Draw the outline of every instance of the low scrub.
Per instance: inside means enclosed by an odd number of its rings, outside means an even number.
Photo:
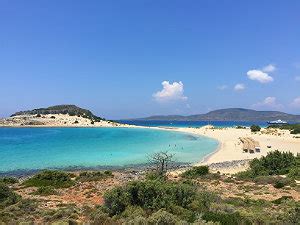
[[[187,178],[195,178],[209,174],[209,167],[207,166],[196,166],[186,171],[182,174],[182,177]]]
[[[132,206],[138,206],[144,209],[153,210],[158,210],[162,208],[170,209],[174,205],[180,206],[184,208],[188,206],[193,200],[195,196],[195,188],[188,184],[168,182],[163,182],[156,180],[148,180],[144,181],[137,181],[128,183],[126,186],[121,187],[117,187],[109,191],[104,195],[105,205],[107,211],[110,215],[114,215],[121,214],[127,207]]]
[[[69,175],[69,174],[66,173],[61,171],[57,171],[45,170],[35,175],[24,182],[24,185],[27,186],[42,187],[47,186],[51,186],[55,188],[66,188],[71,186],[74,185],[74,181],[72,181]]]
[[[77,178],[76,176],[76,181],[83,182],[97,181],[105,179],[111,177],[113,177],[113,175],[111,171],[106,171],[102,172],[100,171],[94,172],[95,171],[91,172],[81,172]]]
[[[0,178],[0,183],[4,183],[10,185],[10,184],[14,184],[19,182],[17,178],[13,177],[2,177],[4,178]]]
[[[8,206],[14,204],[20,200],[20,196],[19,196],[10,189],[6,184],[2,183],[0,183],[0,209]]]
[[[237,177],[241,179],[251,179],[260,176],[277,175],[281,175],[288,174],[290,170],[294,169],[299,167],[300,156],[299,155],[295,156],[291,153],[289,152],[281,152],[277,150],[276,151],[267,153],[267,156],[264,156],[259,159],[253,159],[250,163],[250,168],[246,171],[236,174]]]
[[[42,186],[40,187],[34,192],[31,194],[44,196],[53,195],[57,195],[58,193],[55,189],[54,187],[50,186]]]

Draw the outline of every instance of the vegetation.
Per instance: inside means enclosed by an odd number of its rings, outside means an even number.
[[[4,177],[0,178],[0,183],[9,184],[13,184],[18,183],[18,179],[14,177]]]
[[[261,127],[257,125],[253,125],[250,127],[252,133],[253,132],[257,132],[261,130]]]
[[[207,166],[196,166],[186,171],[182,174],[182,177],[189,178],[195,178],[209,174],[209,167]]]
[[[274,175],[282,175],[287,174],[290,172],[296,174],[299,169],[300,161],[300,155],[294,156],[292,153],[288,152],[281,152],[277,150],[276,151],[270,152],[265,156],[264,156],[259,159],[253,159],[250,163],[250,167],[247,171],[241,172],[237,174],[238,177],[243,179],[248,178],[254,178],[259,176]]]
[[[95,171],[91,172],[81,172],[77,178],[76,176],[76,181],[83,182],[97,181],[105,179],[111,177],[113,177],[113,175],[111,171],[103,171],[105,172],[98,171],[94,172]]]
[[[291,134],[300,134],[300,124],[285,124],[281,125],[271,125],[267,127],[270,128],[278,128],[284,130],[289,130]]]
[[[18,112],[10,116],[24,115],[29,114],[29,115],[33,115],[37,114],[37,117],[41,117],[41,115],[52,114],[69,114],[70,116],[74,116],[76,115],[80,117],[80,116],[84,118],[88,118],[88,119],[96,121],[105,120],[105,119],[94,115],[91,111],[84,109],[81,108],[74,105],[55,105],[57,106],[53,106],[46,108],[42,108],[26,111],[24,111]]]
[[[55,190],[55,188],[51,186],[42,186],[40,187],[34,192],[31,194],[45,196],[51,195],[55,195],[59,193]]]
[[[45,170],[35,175],[24,182],[24,185],[29,186],[40,187],[51,186],[57,188],[66,188],[72,186],[74,183],[71,179],[69,174],[65,173],[66,172],[57,171]]]
[[[12,191],[6,184],[2,183],[0,183],[0,209],[7,206],[14,204],[19,200],[19,196]]]

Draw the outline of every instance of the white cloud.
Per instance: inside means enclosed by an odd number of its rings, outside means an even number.
[[[276,69],[275,65],[270,64],[266,66],[262,69],[263,72],[270,73],[276,70]]]
[[[220,85],[222,86],[218,86],[217,89],[222,91],[228,88],[228,86],[226,85]]]
[[[284,106],[282,104],[278,103],[277,104],[277,100],[276,97],[267,97],[261,102],[257,103],[252,106],[255,108],[267,108],[276,109],[280,109]]]
[[[248,78],[252,80],[255,80],[261,83],[268,83],[273,81],[274,80],[273,77],[269,76],[268,73],[266,73],[260,70],[249,70],[247,73]]]
[[[295,81],[300,81],[300,76],[296,76],[295,79]]]
[[[300,97],[298,97],[294,99],[291,104],[292,107],[300,108]]]
[[[159,102],[178,101],[184,101],[188,99],[185,95],[184,97],[184,90],[182,81],[170,83],[169,81],[163,81],[162,83],[163,89],[153,94],[154,99]]]
[[[235,85],[234,88],[235,91],[241,91],[245,89],[245,85],[241,83],[239,83]]]

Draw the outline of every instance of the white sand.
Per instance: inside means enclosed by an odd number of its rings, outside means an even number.
[[[200,160],[196,165],[210,164],[215,163],[220,163],[228,161],[239,160],[245,160],[249,159],[258,158],[266,154],[271,151],[277,150],[282,151],[289,151],[295,154],[300,153],[300,138],[295,138],[296,135],[291,135],[289,131],[285,130],[273,129],[264,129],[260,132],[254,133],[251,132],[250,128],[245,129],[227,128],[220,128],[218,129],[207,126],[199,128],[173,128],[172,130],[187,132],[192,134],[201,135],[215,139],[219,141],[219,146],[217,150],[212,154],[208,156],[203,160],[198,159]],[[243,152],[242,147],[243,146],[238,137],[251,137],[260,144],[260,152],[251,153],[247,153]],[[219,171],[226,173],[234,173],[245,169],[247,167],[243,166],[238,167],[234,166],[230,168],[224,168]],[[269,144],[272,148],[266,148]]]

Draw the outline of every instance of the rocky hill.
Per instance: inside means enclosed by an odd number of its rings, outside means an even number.
[[[300,115],[294,115],[282,112],[276,111],[258,111],[249,109],[237,108],[229,108],[227,109],[221,109],[212,111],[205,114],[201,114],[186,116],[174,115],[160,116],[154,116],[143,118],[135,119],[138,120],[160,120],[181,121],[262,121],[279,120],[277,119],[285,120],[291,122],[300,122]]]
[[[96,121],[105,120],[105,119],[94,115],[92,112],[86,109],[81,108],[75,105],[57,105],[55,106],[51,106],[47,108],[42,108],[25,111],[22,111],[14,113],[11,117],[15,116],[26,115],[39,115],[58,114],[63,114],[71,116],[76,116],[85,118],[90,119]]]

